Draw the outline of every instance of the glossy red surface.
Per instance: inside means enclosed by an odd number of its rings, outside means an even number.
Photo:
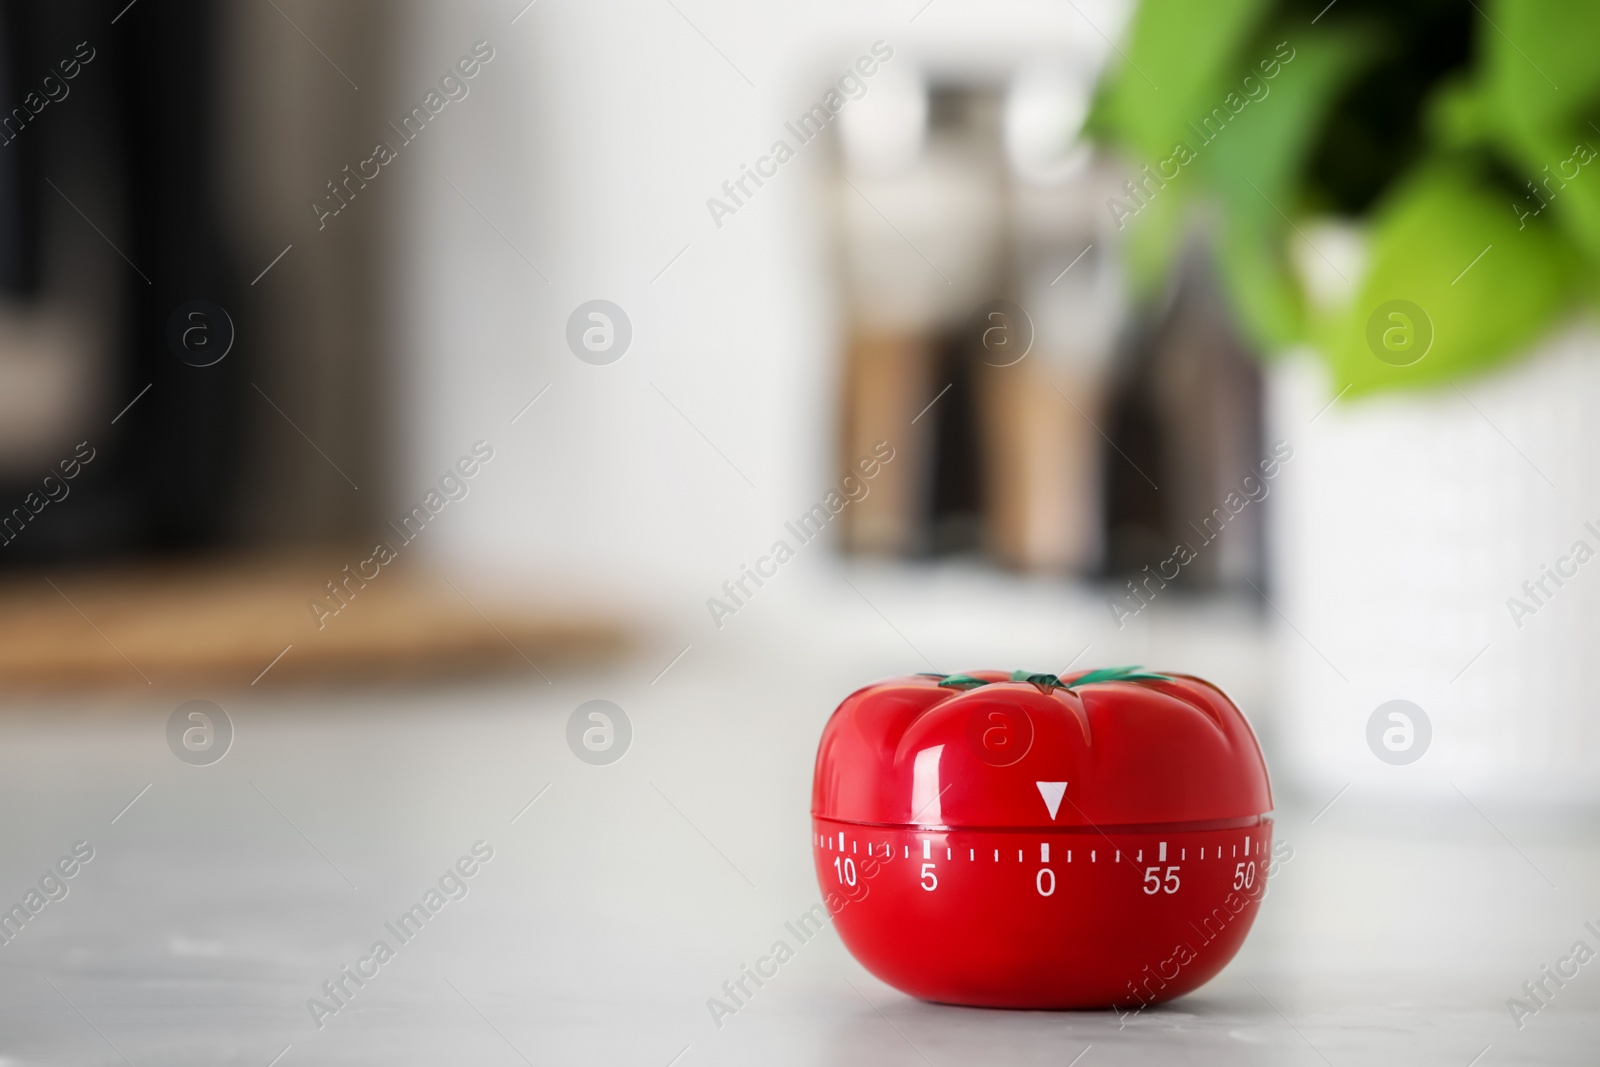
[[[1259,747],[1240,711],[1217,688],[1195,677],[1093,682],[1074,688],[1010,681],[1007,672],[972,672],[989,684],[963,689],[941,686],[936,677],[897,678],[860,690],[842,702],[822,733],[814,781],[814,848],[818,877],[842,940],[864,966],[896,988],[927,1000],[995,1007],[1069,1008],[1152,1003],[1190,992],[1218,972],[1236,952],[1256,915],[1271,857],[1270,787]],[[1083,675],[1060,676],[1068,686]]]

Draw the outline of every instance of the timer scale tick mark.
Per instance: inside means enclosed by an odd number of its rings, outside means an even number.
[[[829,851],[846,852],[847,840],[851,854],[860,854],[860,842],[850,841],[844,831],[839,831],[836,841],[832,834],[816,834],[814,844]],[[1039,862],[1043,865],[1042,872],[1050,872],[1051,854],[1049,841],[1040,841],[1039,846]],[[932,853],[934,842],[932,837],[922,837],[922,858],[931,864],[934,858]],[[1244,835],[1245,856],[1259,855],[1264,851],[1261,843],[1257,840],[1253,849],[1250,835]],[[1168,841],[1156,841],[1156,861],[1165,864],[1169,858]],[[1054,894],[1054,875],[1051,871],[1048,892],[1044,890],[1044,881],[1039,883],[1041,895],[1049,896]],[[1139,848],[1129,860],[1130,864],[1143,863],[1143,850]],[[946,861],[954,861],[954,845],[946,845]],[[1187,847],[1179,847],[1178,862],[1187,861]],[[1000,863],[1000,849],[992,849],[991,862]],[[883,858],[892,857],[892,846],[885,841]],[[968,848],[968,862],[976,862],[976,848]],[[1017,858],[1019,863],[1026,862],[1026,851],[1019,848]],[[1215,847],[1213,859],[1222,860],[1221,844]],[[1073,862],[1072,849],[1067,849],[1064,862],[1069,864]],[[868,841],[866,853],[869,857],[874,855],[874,844]],[[1098,864],[1097,850],[1091,850],[1090,862]],[[1115,862],[1123,861],[1122,850],[1115,849]],[[909,858],[911,849],[908,844],[902,848],[903,857]],[[1238,855],[1240,845],[1232,845],[1233,856]],[[1199,859],[1206,859],[1203,847]],[[1165,891],[1176,892],[1176,886]]]

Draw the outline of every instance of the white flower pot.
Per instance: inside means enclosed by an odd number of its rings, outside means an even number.
[[[1575,324],[1489,375],[1443,388],[1334,400],[1325,367],[1308,353],[1291,354],[1269,372],[1270,439],[1284,438],[1296,451],[1276,485],[1272,521],[1272,616],[1278,631],[1282,735],[1300,782],[1331,797],[1341,787],[1552,802],[1600,800],[1600,705],[1595,691],[1600,653],[1600,557],[1578,562],[1577,543],[1600,555],[1600,473],[1600,330]],[[1414,763],[1387,762],[1368,744],[1368,719],[1380,705],[1396,698],[1416,703],[1431,723],[1432,742]],[[1547,565],[1569,572],[1558,587]],[[1403,729],[1389,740],[1403,747]]]

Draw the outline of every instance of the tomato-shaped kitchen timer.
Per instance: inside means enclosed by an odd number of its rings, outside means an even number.
[[[1199,678],[1122,667],[1063,675],[993,672],[894,678],[859,690],[838,706],[823,732],[814,773],[813,846],[819,879],[842,942],[867,969],[904,993],[932,1001],[1004,1008],[1085,1008],[1147,1004],[1182,995],[1210,980],[1235,955],[1252,923],[1265,886],[1272,825],[1270,785],[1258,742],[1240,711],[1220,690]]]

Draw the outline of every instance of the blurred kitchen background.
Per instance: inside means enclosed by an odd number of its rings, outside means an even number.
[[[587,9],[183,3],[6,7],[1,469],[11,525],[9,668],[43,684],[141,682],[140,655],[85,639],[80,615],[39,579],[84,574],[82,587],[171,678],[233,679],[302,638],[275,673],[360,677],[362,671],[528,668],[521,638],[558,661],[616,653],[632,634],[712,640],[743,602],[722,592],[881,441],[895,455],[806,552],[787,591],[826,621],[848,572],[916,598],[942,581],[1006,614],[1008,600],[1047,594],[1088,644],[1143,655],[1145,635],[1175,611],[1274,633],[1282,647],[1252,655],[1280,727],[1318,784],[1389,773],[1364,753],[1361,708],[1404,697],[1459,727],[1439,734],[1455,772],[1509,790],[1553,790],[1599,753],[1584,658],[1597,592],[1579,587],[1529,622],[1509,605],[1581,534],[1594,383],[1580,304],[1547,297],[1533,321],[1512,306],[1497,351],[1427,356],[1443,381],[1372,382],[1341,367],[1326,331],[1363,334],[1361,315],[1325,330],[1312,311],[1351,298],[1420,160],[1517,190],[1515,153],[1497,149],[1487,97],[1516,72],[1455,4],[1345,5],[1301,45],[1268,39],[1302,13],[1296,5],[1243,4],[1217,17],[1018,7],[897,24],[849,8],[751,36],[763,42],[742,64],[670,6],[647,15],[650,32]],[[476,441],[498,457],[470,500],[433,525],[373,584],[375,547]],[[632,337],[616,363],[584,363],[563,342],[577,306],[612,301]],[[1135,56],[1118,59],[1113,34],[1153,61],[1184,56],[1163,106]],[[1140,147],[1175,113],[1198,161]],[[77,448],[93,453],[79,478],[43,482]],[[361,593],[385,610],[353,611],[333,627],[325,614]],[[655,33],[688,34],[702,56],[656,46]],[[1381,277],[1382,295],[1421,295],[1414,277]]]
[[[580,769],[561,740],[569,703],[604,695],[629,707],[640,746],[747,795],[778,765],[786,807],[803,812],[813,741],[832,703],[874,676],[989,666],[1040,670],[1134,662],[1211,677],[1234,695],[1261,733],[1285,808],[1403,802],[1486,832],[1475,802],[1584,820],[1600,796],[1594,643],[1599,634],[1600,339],[1591,322],[1600,250],[1600,70],[1587,55],[1600,19],[1586,4],[1159,2],[811,4],[793,8],[661,3],[114,0],[66,5],[0,3],[0,210],[0,668],[16,765],[67,759],[56,727],[86,714],[102,738],[91,763],[114,777],[139,725],[194,697],[221,701],[287,751],[319,729],[358,747],[393,695],[395,736],[422,745],[435,723],[530,720],[529,758]],[[756,814],[707,828],[770,861]],[[812,677],[805,693],[751,707],[754,679]],[[741,716],[771,722],[772,739],[708,740]],[[462,772],[412,766],[435,789]]]

